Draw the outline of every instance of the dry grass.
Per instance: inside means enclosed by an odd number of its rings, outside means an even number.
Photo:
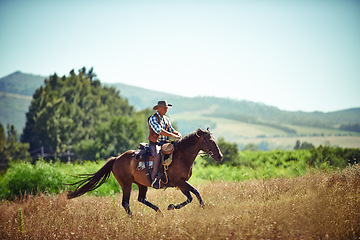
[[[223,182],[208,183],[197,186],[206,204],[205,209],[201,209],[196,199],[190,204],[181,210],[166,211],[167,204],[183,202],[185,198],[180,191],[174,189],[160,190],[149,190],[148,199],[163,209],[164,218],[149,208],[137,201],[137,193],[133,191],[130,206],[135,216],[130,220],[121,206],[121,194],[114,197],[102,197],[84,196],[67,201],[65,194],[54,196],[30,196],[14,202],[2,202],[0,206],[0,239],[360,239],[360,180],[359,169],[352,168],[340,173],[318,173],[297,178],[249,181],[237,183]],[[20,209],[22,213],[23,225],[21,230]]]

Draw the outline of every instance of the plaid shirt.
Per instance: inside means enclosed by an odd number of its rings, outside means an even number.
[[[149,117],[149,126],[153,129],[155,133],[160,134],[162,130],[166,130],[164,117],[166,119],[169,126],[169,132],[174,132],[174,130],[171,124],[170,119],[166,116],[161,117],[161,116],[157,111],[156,113]],[[169,138],[169,137],[161,135],[160,135],[158,140],[159,142],[168,140]],[[160,122],[159,124],[158,119],[155,115],[157,114],[160,120]]]

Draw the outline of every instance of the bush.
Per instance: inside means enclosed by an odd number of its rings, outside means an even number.
[[[22,195],[27,194],[47,193],[52,194],[58,194],[59,192],[66,191],[68,187],[63,183],[72,183],[77,181],[76,175],[86,173],[93,173],[99,170],[105,163],[105,161],[92,162],[88,161],[83,164],[68,164],[58,161],[54,163],[48,163],[42,160],[33,165],[27,162],[10,162],[9,167],[4,175],[0,177],[0,199],[4,198],[11,200]],[[97,189],[90,193],[91,194],[100,196],[109,195],[120,192],[120,187],[113,175],[111,175],[107,182]]]
[[[2,189],[0,193],[1,198],[13,199],[14,197],[23,195],[26,193],[28,194],[42,192],[59,193],[62,188],[61,184],[63,179],[62,175],[57,168],[50,164],[43,161],[38,161],[35,166],[27,162],[10,162],[9,164],[10,166],[1,181],[1,187]]]
[[[224,138],[219,138],[218,143],[218,145],[223,155],[223,158],[221,162],[220,163],[216,162],[214,162],[212,158],[210,156],[204,157],[206,164],[204,165],[214,165],[225,164],[234,166],[238,165],[238,155],[239,157],[238,151],[238,147],[236,143],[230,143],[225,141]]]
[[[334,168],[338,168],[343,169],[349,164],[353,164],[357,162],[360,157],[360,149],[338,148],[333,148],[321,146],[310,150],[311,155],[306,158],[306,162],[310,167],[323,168],[327,166],[330,166]]]

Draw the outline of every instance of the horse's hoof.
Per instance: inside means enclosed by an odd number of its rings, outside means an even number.
[[[158,211],[157,209],[157,214],[161,216],[162,217],[164,217],[164,215],[160,209]]]
[[[168,210],[172,210],[175,209],[175,205],[174,204],[170,204],[168,207]]]

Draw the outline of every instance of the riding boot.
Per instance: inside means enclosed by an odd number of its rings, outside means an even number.
[[[154,181],[152,182],[151,187],[156,188],[154,189],[159,189],[160,187],[160,181],[159,177],[155,177]]]
[[[153,168],[151,176],[151,180],[152,178],[153,180],[156,179],[156,178],[158,174],[158,170],[160,162],[160,154],[158,154],[154,156],[153,161]]]

